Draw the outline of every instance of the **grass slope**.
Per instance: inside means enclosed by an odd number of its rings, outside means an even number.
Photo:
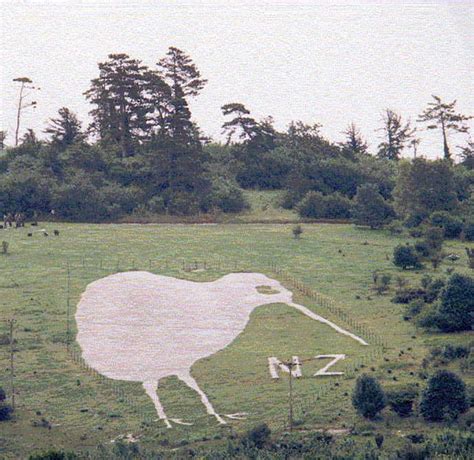
[[[306,428],[336,428],[351,426],[359,420],[351,407],[350,396],[355,377],[362,372],[370,372],[386,384],[413,382],[424,385],[417,375],[428,344],[441,344],[445,340],[468,343],[470,334],[427,334],[402,319],[403,306],[390,303],[391,295],[377,296],[370,289],[372,271],[376,269],[410,278],[412,284],[425,273],[403,273],[394,267],[389,260],[394,246],[406,239],[346,225],[305,225],[301,240],[292,239],[291,225],[121,225],[43,224],[50,234],[47,238],[38,232],[27,238],[30,228],[2,231],[0,237],[10,243],[10,254],[0,258],[0,319],[16,318],[16,379],[18,408],[14,421],[1,424],[0,455],[14,458],[49,447],[86,448],[109,442],[121,434],[133,433],[146,444],[175,444],[217,438],[232,430],[241,431],[265,420],[275,430],[282,430],[286,424],[288,380],[284,374],[277,382],[270,378],[267,361],[269,355],[287,359],[295,354],[304,359],[319,354],[344,353],[348,358],[331,369],[345,371],[343,378],[311,376],[328,361],[303,364],[303,378],[295,382],[295,418],[300,426]],[[346,328],[350,326],[311,299],[294,290],[283,278],[271,273],[272,263],[313,289],[333,298],[351,318],[384,338],[386,349],[373,345],[365,347],[284,305],[267,305],[254,310],[248,326],[228,348],[195,364],[192,373],[220,413],[249,412],[247,421],[231,421],[227,427],[219,427],[213,418],[208,416],[197,395],[174,377],[166,378],[161,383],[159,394],[168,415],[195,424],[168,430],[156,420],[153,405],[139,383],[113,381],[95,376],[71,358],[66,349],[67,267],[70,271],[69,295],[72,319],[80,295],[91,281],[120,270],[140,269],[196,280],[211,280],[231,271],[244,270],[258,271],[279,279],[296,293],[296,301]],[[453,266],[458,272],[469,272],[462,243],[448,242],[448,250],[461,255],[459,262],[442,264],[438,274]],[[8,389],[9,346],[0,344],[0,385]],[[413,420],[406,422],[386,413],[387,422],[396,430],[433,429]],[[6,323],[0,323],[0,339],[7,333]],[[52,236],[54,227],[61,231],[58,237]],[[76,325],[71,320],[71,331],[74,338]],[[45,419],[51,428],[40,426]],[[79,353],[77,345],[72,343],[72,349]],[[203,269],[189,272],[189,267]]]

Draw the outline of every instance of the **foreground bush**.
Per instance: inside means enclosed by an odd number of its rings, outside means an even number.
[[[423,417],[429,421],[456,420],[460,414],[466,412],[469,408],[469,403],[464,382],[455,374],[446,370],[439,371],[429,379],[428,386],[423,393],[420,405],[420,411]]]
[[[365,374],[357,378],[355,389],[352,396],[352,404],[359,414],[366,418],[373,419],[386,405],[386,397],[380,385],[376,379]]]

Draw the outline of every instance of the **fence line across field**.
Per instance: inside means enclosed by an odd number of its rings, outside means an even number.
[[[132,395],[127,394],[118,381],[107,378],[90,367],[74,347],[75,341],[72,336],[73,330],[72,283],[77,278],[82,278],[80,271],[93,269],[97,270],[102,274],[130,270],[141,270],[162,273],[168,271],[191,273],[198,271],[212,271],[218,273],[236,271],[252,271],[251,263],[242,263],[216,258],[208,260],[177,258],[150,258],[146,259],[132,258],[126,259],[116,258],[108,258],[81,257],[68,259],[59,268],[64,269],[66,281],[65,291],[66,297],[65,346],[69,357],[87,373],[105,384],[123,403],[136,412],[145,423],[150,424],[156,420],[156,416],[151,416],[147,411],[142,409],[143,404],[134,399]],[[349,363],[344,367],[345,374],[337,377],[329,382],[319,383],[311,396],[297,396],[295,403],[295,415],[301,417],[305,414],[311,413],[320,398],[327,394],[335,386],[345,379],[354,377],[358,368],[383,355],[383,350],[386,345],[383,339],[364,325],[360,324],[345,311],[338,306],[334,300],[314,290],[284,270],[272,260],[266,268],[259,268],[261,272],[273,273],[284,282],[288,283],[301,294],[315,302],[343,321],[369,340],[370,345],[374,345],[368,353],[354,363]],[[282,416],[269,416],[268,421],[275,426],[280,426],[283,431],[287,426],[287,416],[282,414]],[[209,416],[203,415],[203,419]],[[14,390],[12,394],[14,399]]]

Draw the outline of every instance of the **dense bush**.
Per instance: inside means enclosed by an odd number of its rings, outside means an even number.
[[[399,245],[394,248],[393,257],[393,263],[397,266],[403,269],[412,268],[416,269],[422,267],[417,253],[414,247],[410,245]]]
[[[307,193],[298,206],[298,212],[301,217],[308,218],[344,219],[350,218],[351,212],[351,201],[346,197],[338,193],[334,193],[330,195],[323,195],[322,193],[312,191]]]
[[[366,225],[371,227],[369,228],[379,228],[394,218],[394,213],[393,209],[379,192],[378,187],[373,184],[364,184],[357,189],[357,193],[354,199],[354,203],[351,212],[354,223],[358,225]]]
[[[424,289],[418,288],[405,288],[397,291],[392,299],[392,303],[408,304],[413,301],[420,299],[424,299],[426,292]]]
[[[445,211],[436,211],[430,215],[429,220],[432,226],[439,227],[444,230],[444,236],[447,238],[458,238],[460,235],[463,228],[463,222],[458,218]]]
[[[386,394],[388,403],[392,410],[397,413],[401,417],[407,417],[411,415],[413,411],[413,405],[418,395],[417,389],[410,388],[396,388],[389,390]]]
[[[424,390],[420,404],[420,412],[425,419],[431,421],[438,421],[455,419],[461,414],[467,411],[469,406],[465,383],[455,374],[445,370],[439,371],[429,379],[427,388]]]
[[[13,412],[13,410],[11,406],[5,402],[6,400],[6,394],[4,390],[0,386],[0,421],[5,421],[10,419]]]
[[[243,436],[241,440],[243,444],[249,447],[254,447],[258,449],[263,448],[268,441],[271,435],[271,431],[267,425],[268,424],[263,423],[251,429]]]
[[[357,378],[355,389],[352,396],[352,404],[359,414],[366,418],[374,418],[386,405],[386,397],[378,381],[372,377],[365,374]]]
[[[467,222],[464,226],[462,232],[462,238],[466,241],[474,241],[474,222]]]
[[[445,288],[441,293],[439,307],[437,315],[437,324],[440,329],[446,332],[450,332],[466,330],[471,330],[474,323],[474,278],[458,274],[454,274],[449,280]]]
[[[226,213],[238,213],[249,208],[249,205],[245,198],[241,189],[232,183],[220,180],[216,180],[213,184],[210,196],[211,208],[216,208]]]

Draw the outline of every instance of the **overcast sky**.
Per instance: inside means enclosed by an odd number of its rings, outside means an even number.
[[[42,89],[35,97],[39,107],[24,114],[23,127],[43,131],[47,120],[62,106],[70,107],[87,123],[88,112],[91,108],[82,95],[98,72],[97,62],[105,60],[109,53],[124,52],[152,67],[171,45],[180,48],[190,54],[209,83],[192,105],[193,117],[208,135],[219,138],[223,119],[219,108],[227,102],[243,102],[257,118],[272,115],[278,128],[284,128],[292,120],[322,123],[324,135],[335,141],[342,140],[341,131],[353,120],[361,129],[374,150],[379,140],[375,130],[380,124],[381,112],[388,106],[414,121],[434,93],[447,100],[457,99],[460,111],[474,115],[474,2],[440,1],[436,2],[300,1],[223,1],[219,0],[187,1],[131,0],[127,1],[5,0],[1,2],[1,127],[8,130],[10,144],[13,140],[17,90],[11,79],[27,75]],[[421,132],[420,153],[433,157],[441,153],[440,134]],[[463,137],[452,140],[453,145],[462,143]]]

